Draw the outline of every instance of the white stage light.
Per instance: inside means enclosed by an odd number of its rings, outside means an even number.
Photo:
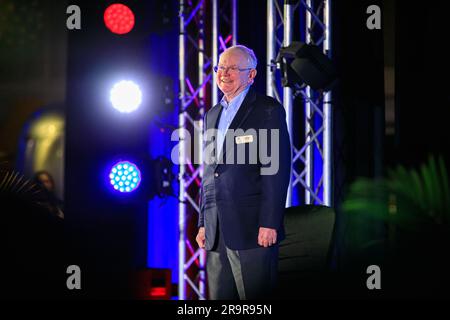
[[[121,112],[125,113],[129,113],[134,111],[138,108],[142,101],[142,94],[140,89],[138,85],[131,81],[124,80],[119,82],[114,85],[110,92],[110,100],[114,108]]]

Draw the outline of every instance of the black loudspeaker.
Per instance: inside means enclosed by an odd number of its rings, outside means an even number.
[[[305,84],[316,90],[328,91],[333,87],[337,79],[337,72],[331,60],[323,53],[319,47],[299,42],[292,42],[292,44],[287,47],[281,47],[277,62],[281,64],[282,76],[282,86],[294,87],[297,85]]]

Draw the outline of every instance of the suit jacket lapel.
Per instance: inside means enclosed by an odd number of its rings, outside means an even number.
[[[241,126],[248,116],[254,107],[254,102],[256,99],[256,93],[254,89],[250,88],[239,109],[232,121],[227,131],[232,129],[235,130]],[[224,139],[222,150],[223,154],[222,159],[226,159],[226,139]],[[216,129],[219,122],[217,120]],[[217,166],[219,164],[216,164],[216,168]]]
[[[216,105],[209,111],[207,119],[207,123],[204,124],[206,129],[213,129],[217,130],[220,117],[221,114],[223,109],[223,107],[220,103]],[[214,142],[214,149],[217,153],[217,137],[216,135]],[[214,168],[214,171],[217,166],[217,162],[216,164],[213,164]],[[216,160],[218,156],[216,153]]]
[[[223,108],[221,104],[219,103],[214,107],[208,115],[207,121],[206,128],[209,129],[215,128],[216,130],[218,128],[219,118],[221,114]]]
[[[256,95],[255,91],[251,88],[250,88],[247,94],[234,118],[229,127],[229,129],[235,129],[239,128],[248,116],[252,110],[254,106],[253,102],[256,100]]]

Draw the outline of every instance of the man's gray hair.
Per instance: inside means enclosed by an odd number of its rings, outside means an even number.
[[[236,45],[228,48],[226,51],[233,50],[237,50],[244,54],[247,58],[247,62],[249,67],[256,69],[257,65],[257,59],[255,55],[253,50],[243,45]]]

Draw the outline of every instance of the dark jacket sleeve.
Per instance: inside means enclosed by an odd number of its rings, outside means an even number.
[[[267,164],[261,163],[261,181],[262,199],[260,209],[259,221],[260,227],[279,229],[283,222],[287,192],[289,184],[291,172],[291,145],[286,120],[286,115],[284,107],[273,99],[269,99],[270,107],[265,109],[265,117],[263,129],[267,129],[267,149],[266,153],[270,154],[271,161]]]
[[[204,209],[203,192],[204,194],[203,187],[203,181],[202,181],[200,189],[200,194],[199,198],[200,203],[199,207],[200,209],[198,221],[198,227],[204,227]],[[204,140],[205,129],[207,125],[207,113],[205,113],[203,120],[203,139]],[[203,141],[203,147],[202,145],[203,150],[205,148],[204,141]]]

